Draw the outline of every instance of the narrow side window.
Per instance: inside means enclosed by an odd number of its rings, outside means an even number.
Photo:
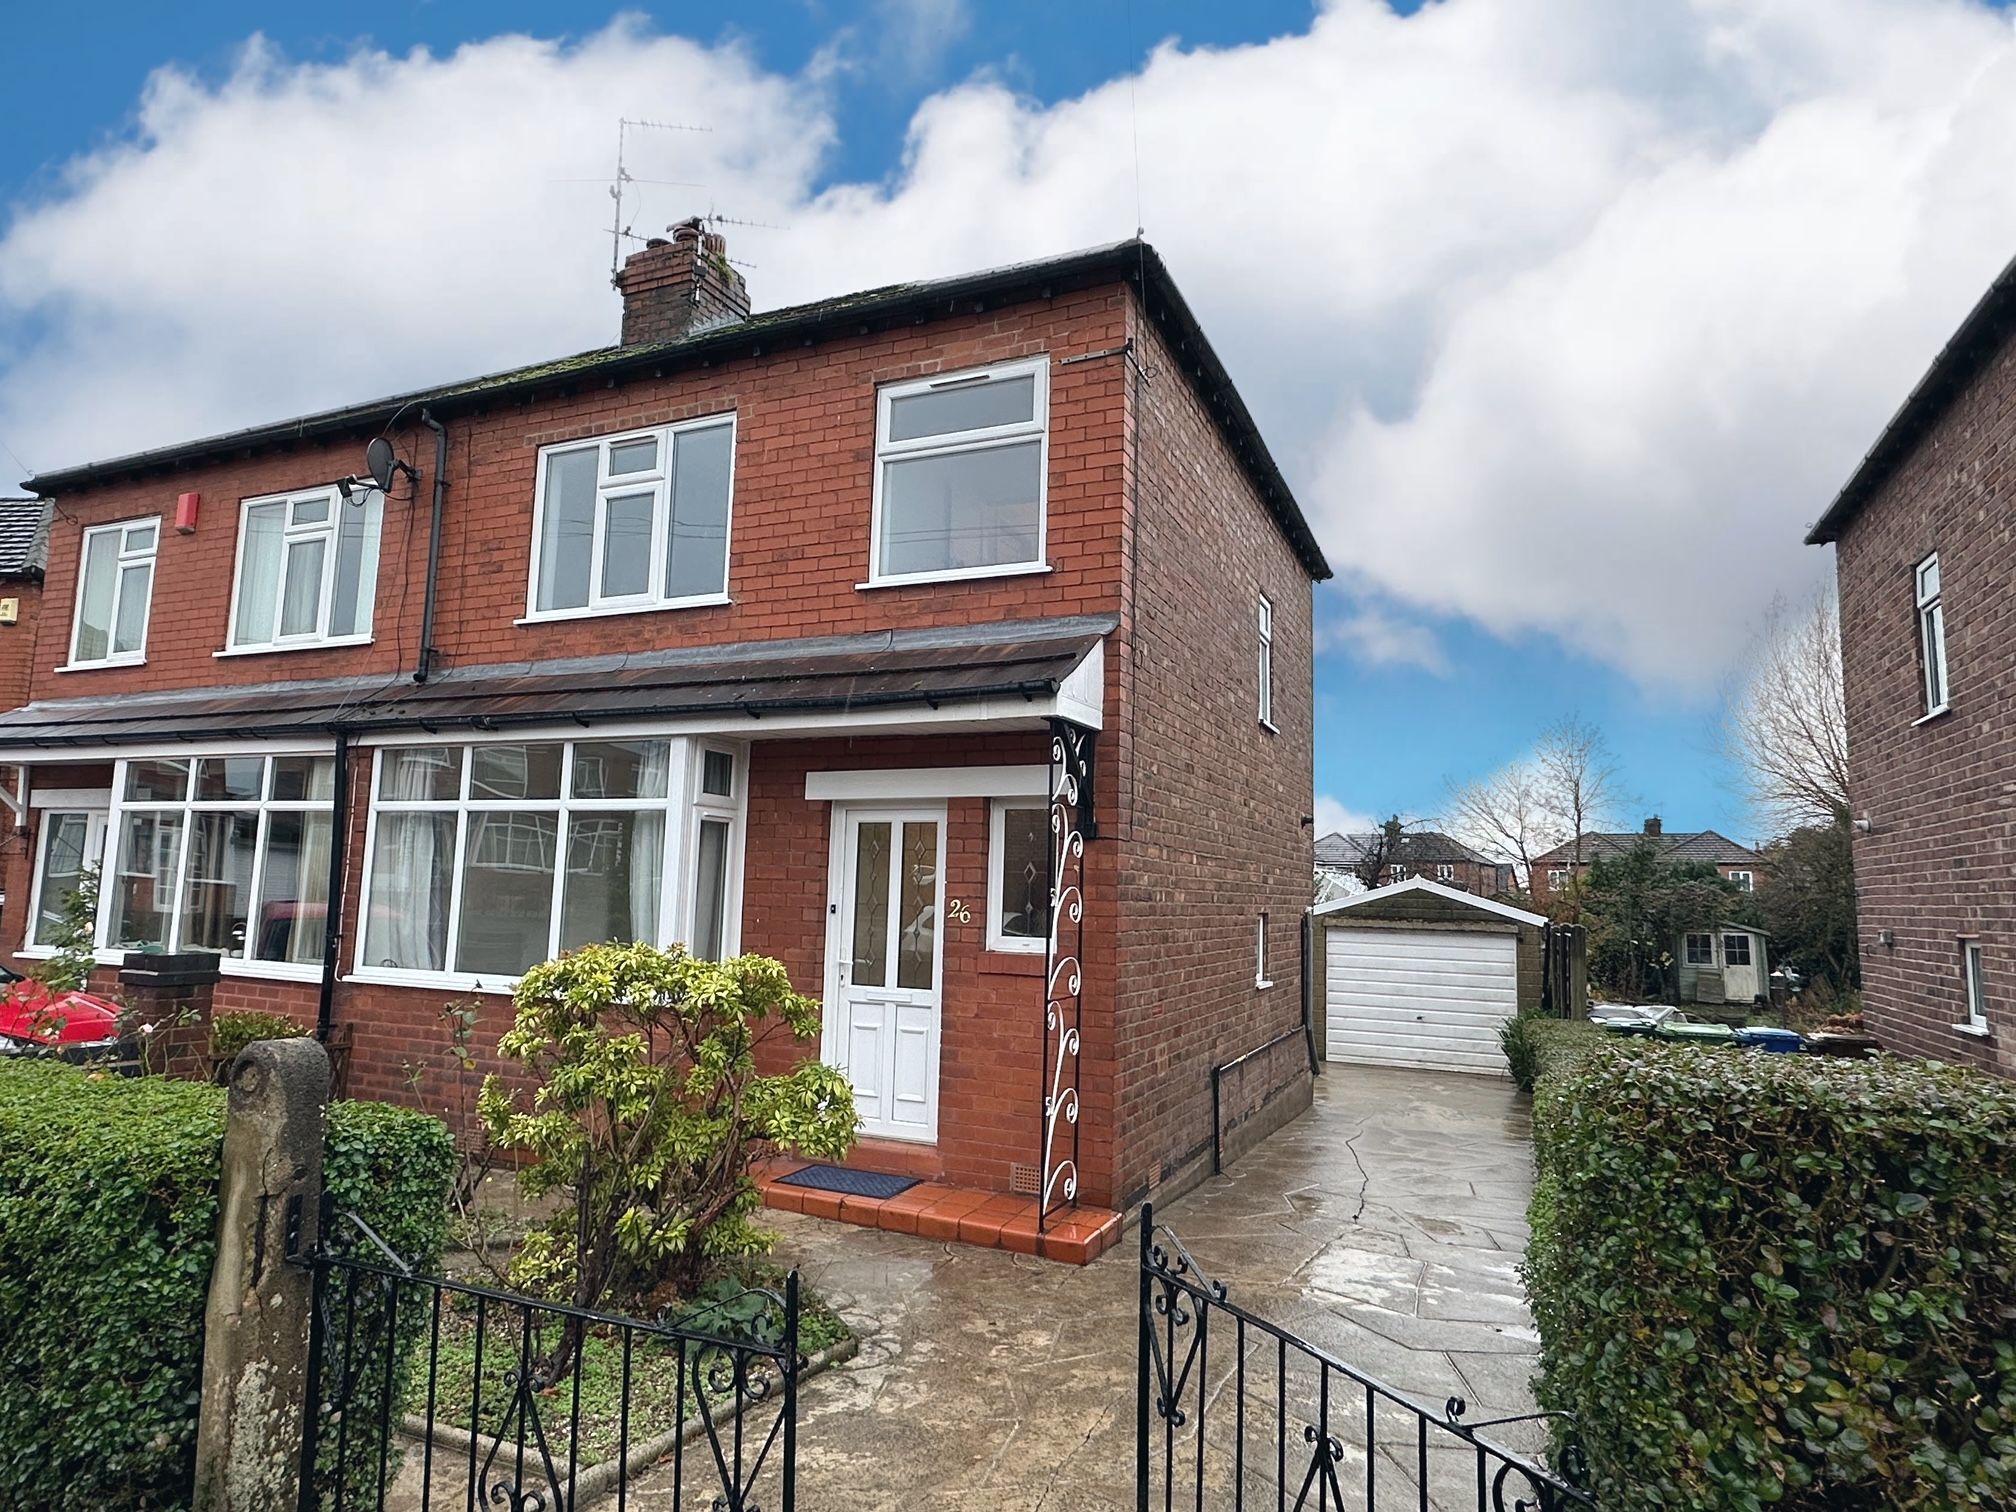
[[[1914,576],[1916,608],[1920,643],[1925,711],[1928,715],[1943,711],[1948,705],[1948,669],[1944,631],[1943,602],[1939,556],[1934,552],[1917,566]]]

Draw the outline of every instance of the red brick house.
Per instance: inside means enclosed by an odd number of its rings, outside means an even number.
[[[28,763],[31,836],[8,881],[46,906],[82,857],[102,857],[101,960],[135,949],[220,952],[219,1008],[272,1008],[353,1034],[352,1091],[397,1100],[447,1001],[477,997],[486,1047],[508,1020],[510,986],[525,966],[582,942],[635,937],[777,956],[827,1009],[822,1053],[852,1076],[864,1121],[859,1166],[1116,1207],[1209,1169],[1212,1069],[1298,1026],[1297,937],[1312,868],[1312,586],[1329,568],[1251,419],[1156,253],[1139,242],[755,315],[718,236],[691,222],[627,262],[621,345],[541,365],[42,475],[29,485],[59,505],[48,563],[49,622],[25,707],[0,718],[0,760]],[[1235,1116],[1266,1126],[1307,1101],[1310,1066],[1299,1036],[1265,1055]],[[5,941],[21,957],[41,950],[33,918]]]
[[[2016,540],[2010,502],[2016,491],[2016,262],[2005,268],[1937,357],[1807,538],[1809,544],[1834,543],[1840,608],[1865,1019],[1888,1046],[2016,1076],[2016,1026],[2009,993],[2016,976],[2016,820],[2010,808],[2010,772],[2016,765],[2016,585]]]
[[[1380,887],[1417,877],[1486,898],[1510,891],[1515,882],[1514,867],[1493,861],[1453,837],[1432,831],[1409,831],[1399,836],[1394,856],[1382,860],[1376,881],[1364,877],[1372,858],[1380,853],[1384,842],[1381,834],[1333,832],[1317,839],[1315,853],[1317,870],[1332,876]]]
[[[0,498],[0,709],[12,709],[27,700],[36,656],[36,642],[51,515],[48,501],[37,498]]]
[[[1586,875],[1595,858],[1624,856],[1642,844],[1651,844],[1661,860],[1668,863],[1705,862],[1714,865],[1720,876],[1746,891],[1753,891],[1768,883],[1770,866],[1759,853],[1712,830],[1667,833],[1659,816],[1651,816],[1637,832],[1585,832],[1578,841],[1570,840],[1532,859],[1529,891],[1536,905],[1544,908],[1576,877]]]

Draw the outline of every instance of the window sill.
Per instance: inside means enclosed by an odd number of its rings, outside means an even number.
[[[1049,563],[1018,563],[996,567],[951,570],[890,576],[876,576],[855,585],[857,591],[870,591],[880,589],[1047,574],[1054,570]]]
[[[1911,722],[1911,727],[1916,728],[1930,723],[1949,715],[1952,711],[1951,704],[1943,704]]]
[[[425,990],[446,989],[509,997],[515,989],[518,979],[498,976],[484,977],[461,973],[399,970],[386,968],[359,968],[341,977],[343,983],[415,988]]]
[[[1982,1040],[1988,1040],[1993,1038],[1993,1031],[1989,1026],[1967,1023],[1950,1026],[1955,1033]]]
[[[728,594],[722,593],[659,602],[532,612],[513,621],[519,627],[576,620],[673,611],[692,608],[726,606],[734,602]]]
[[[101,660],[82,663],[67,663],[51,669],[57,673],[69,673],[146,666],[145,656],[138,657]]]
[[[372,635],[361,635],[296,642],[252,645],[222,649],[212,653],[216,659],[287,653],[369,645],[373,643]]]

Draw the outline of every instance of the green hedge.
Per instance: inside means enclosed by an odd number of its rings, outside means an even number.
[[[1556,1078],[1581,1060],[1591,1048],[1607,1041],[1609,1034],[1587,1020],[1565,1020],[1523,1013],[1506,1022],[1499,1033],[1512,1078],[1523,1091],[1533,1093],[1541,1081]]]
[[[205,1299],[214,1252],[226,1094],[219,1088],[155,1078],[130,1080],[40,1061],[0,1063],[0,1507],[165,1509],[186,1506],[193,1467]],[[374,1103],[337,1103],[329,1111],[327,1185],[337,1205],[357,1211],[420,1267],[438,1263],[454,1150],[444,1126],[427,1116]]]
[[[1534,1117],[1539,1165],[1526,1278],[1543,1342],[1542,1405],[1572,1413],[1605,1512],[1645,1509],[1954,1509],[2016,1506],[2016,1086],[1936,1064],[1718,1052],[1635,1041],[1583,1051],[1542,1079]]]

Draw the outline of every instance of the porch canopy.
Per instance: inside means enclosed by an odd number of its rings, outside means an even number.
[[[1103,639],[1118,626],[1113,616],[1080,616],[599,655],[570,659],[450,668],[417,685],[406,675],[285,682],[39,701],[0,715],[0,763],[74,759],[90,749],[212,740],[279,739],[399,731],[475,730],[491,732],[523,727],[673,721],[754,736],[868,727],[940,728],[1009,723],[1039,727],[1056,717],[1093,729],[1103,722]]]

